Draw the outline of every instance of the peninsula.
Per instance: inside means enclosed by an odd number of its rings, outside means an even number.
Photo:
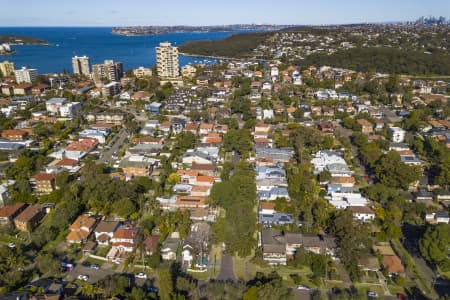
[[[295,25],[266,25],[244,24],[237,24],[233,25],[228,25],[206,26],[186,26],[182,25],[174,26],[138,26],[116,27],[112,27],[112,33],[114,34],[132,36],[141,36],[161,34],[165,34],[177,32],[177,33],[196,32],[223,32],[240,31],[238,30],[247,31],[271,31],[284,29],[293,27]]]
[[[7,34],[0,34],[0,44],[19,45],[50,45],[50,43],[49,42],[38,38],[26,36],[13,35]]]

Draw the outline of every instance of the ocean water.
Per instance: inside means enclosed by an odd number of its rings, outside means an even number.
[[[155,48],[161,42],[168,41],[175,45],[179,45],[192,40],[213,40],[222,39],[234,33],[232,32],[192,33],[175,33],[147,36],[130,36],[115,35],[111,33],[111,27],[0,27],[0,34],[12,34],[29,36],[39,38],[50,42],[52,46],[26,45],[11,46],[17,52],[12,55],[0,56],[0,61],[9,60],[15,62],[15,68],[26,66],[37,68],[39,73],[58,73],[64,70],[72,72],[71,58],[76,55],[81,56],[86,55],[90,58],[91,64],[101,63],[106,59],[111,59],[123,62],[125,70],[141,66],[150,67],[156,63]],[[179,56],[180,66],[190,63],[202,62],[210,63],[214,60],[195,57]]]

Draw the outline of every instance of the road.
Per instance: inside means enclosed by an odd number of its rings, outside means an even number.
[[[357,147],[351,143],[351,139],[352,131],[343,127],[339,122],[335,121],[333,123],[335,132],[337,133],[348,140],[351,146],[352,157],[356,158],[359,163],[357,167],[361,168],[362,174],[363,176],[368,174],[367,171],[366,167],[359,161],[358,151]]]
[[[236,276],[235,278],[233,263],[233,259],[230,255],[224,254],[223,253],[221,260],[221,265],[220,272],[217,278],[217,280],[222,281],[236,281]]]
[[[426,282],[433,282],[433,288],[440,296],[444,296],[446,294],[450,294],[450,280],[446,280],[437,278],[435,272],[427,263],[423,258],[420,253],[418,246],[419,241],[419,237],[423,235],[424,231],[424,227],[409,225],[404,225],[402,229],[404,236],[403,243],[402,243],[406,250],[409,252],[418,268],[420,268]]]
[[[104,150],[101,155],[101,156],[97,161],[98,164],[106,164],[113,163],[114,159],[113,160],[112,156],[115,151],[117,153],[120,149],[128,136],[128,132],[124,129],[122,128],[118,134],[113,139],[108,145],[109,149]]]

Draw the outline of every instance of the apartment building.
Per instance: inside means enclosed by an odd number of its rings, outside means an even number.
[[[37,69],[30,69],[26,67],[21,67],[23,68],[14,71],[15,78],[17,83],[23,83],[23,82],[27,83],[31,83],[37,79],[38,74]]]
[[[0,73],[4,76],[9,76],[13,74],[14,74],[14,62],[4,61],[0,63]]]
[[[167,42],[162,42],[159,47],[156,47],[157,65],[157,71],[159,77],[168,78],[174,78],[179,76],[178,48],[171,46],[171,43]]]
[[[89,57],[85,56],[80,56],[82,57],[76,56],[75,55],[72,59],[73,72],[74,74],[83,75],[90,75],[90,61]]]
[[[97,64],[93,65],[93,78],[96,83],[101,82],[103,78],[104,78],[110,81],[120,81],[120,80],[123,75],[123,63],[119,62],[116,62],[112,60],[105,60],[103,64]]]

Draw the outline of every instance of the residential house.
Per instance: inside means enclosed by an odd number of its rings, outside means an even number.
[[[185,164],[189,165],[196,164],[207,164],[214,165],[216,162],[216,158],[213,157],[207,153],[203,152],[204,151],[193,150],[189,150],[183,155],[182,159],[182,163]]]
[[[349,206],[348,208],[351,210],[354,217],[364,223],[369,222],[375,219],[375,214],[373,210],[370,207],[366,206]]]
[[[40,194],[46,194],[51,192],[56,189],[55,188],[56,176],[55,174],[47,173],[38,173],[32,177],[32,181],[34,184],[34,191]]]
[[[0,209],[0,225],[7,225],[12,224],[12,222],[16,216],[17,216],[26,209],[27,205],[28,204],[22,203],[15,203],[10,205],[6,205],[1,208]]]
[[[113,235],[113,236],[110,241],[111,241],[113,247],[117,249],[118,249],[119,253],[128,252],[132,252],[135,246],[137,239],[139,231],[139,229],[138,228],[123,226],[116,229],[116,230]]]
[[[154,160],[143,156],[133,155],[122,159],[119,165],[122,169],[127,178],[142,177],[149,177],[153,169]]]
[[[401,274],[405,273],[405,269],[400,258],[396,255],[384,255],[382,264],[384,269],[387,270],[388,273],[393,274]]]
[[[67,242],[72,244],[86,242],[88,237],[90,236],[94,228],[97,221],[95,218],[87,216],[81,215],[75,220],[69,228],[70,231],[66,238]]]
[[[120,222],[116,221],[109,221],[103,220],[98,223],[98,224],[94,230],[95,239],[99,245],[100,245],[104,246],[109,245],[110,241],[113,237],[115,232],[120,225]]]
[[[29,134],[28,133],[27,131],[18,129],[8,129],[2,131],[2,138],[3,138],[10,141],[20,141],[25,140],[27,139]]]
[[[198,172],[199,175],[210,176],[216,176],[217,174],[217,169],[216,165],[210,164],[194,164],[191,166],[191,170],[194,171]]]
[[[212,132],[213,132],[214,126],[214,124],[202,123],[199,127],[199,134],[202,135],[206,135]]]
[[[161,250],[161,256],[163,260],[176,260],[177,256],[177,252],[181,242],[180,237],[178,232],[174,232],[162,243]]]
[[[332,123],[328,121],[324,121],[319,123],[319,128],[322,133],[332,133],[334,132],[334,128]]]
[[[207,198],[208,197],[202,196],[178,196],[175,205],[180,208],[205,208],[209,206],[206,202]]]
[[[357,122],[361,127],[361,129],[362,133],[366,134],[370,134],[373,133],[373,127],[372,123],[371,123],[365,119],[358,119]]]
[[[155,236],[151,235],[153,236],[148,236],[143,242],[146,255],[152,255],[153,253],[156,249],[160,241],[160,236]]]
[[[44,211],[40,205],[30,205],[23,210],[14,220],[14,224],[17,230],[22,231],[24,231],[33,230],[41,220],[44,216]]]
[[[198,268],[207,268],[207,260],[209,255],[208,246],[209,241],[211,234],[211,229],[209,224],[197,222],[191,225],[191,229],[188,235],[183,243],[183,249],[181,255],[181,261],[183,266],[188,269],[194,266]]]
[[[260,244],[262,248],[263,254],[263,259],[270,265],[287,265],[286,244],[286,240],[284,236],[280,231],[273,229],[263,229],[260,234]]]

